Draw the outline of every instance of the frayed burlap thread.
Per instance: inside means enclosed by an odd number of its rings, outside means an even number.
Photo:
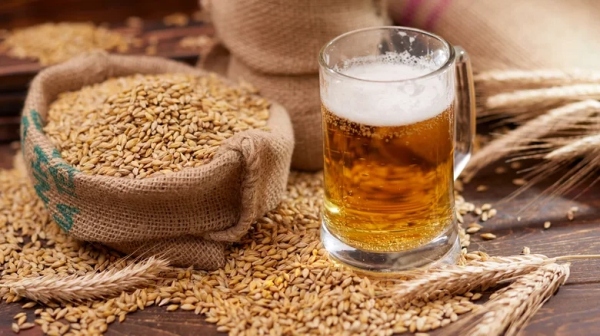
[[[224,264],[224,249],[227,243],[236,241],[246,233],[254,220],[277,205],[285,191],[293,145],[293,134],[290,121],[285,109],[276,103],[272,104],[268,125],[270,131],[252,130],[238,133],[223,143],[212,161],[200,167],[190,168],[171,174],[142,179],[132,179],[83,174],[64,161],[42,130],[49,104],[62,92],[76,90],[86,85],[101,82],[109,78],[135,74],[184,73],[207,75],[205,71],[172,61],[153,57],[109,55],[105,53],[93,53],[44,70],[32,82],[25,105],[21,131],[25,163],[37,194],[44,202],[54,220],[66,231],[78,239],[105,244],[126,253],[162,255],[175,265],[192,266],[205,269],[216,269]]]

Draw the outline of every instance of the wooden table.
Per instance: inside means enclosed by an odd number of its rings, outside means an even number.
[[[477,235],[473,235],[471,249],[484,251],[492,255],[512,255],[519,254],[524,246],[530,247],[533,252],[554,256],[570,254],[593,254],[600,253],[600,185],[586,191],[573,201],[566,197],[552,200],[543,206],[540,210],[524,209],[524,205],[537,196],[545,186],[537,186],[514,200],[500,203],[501,200],[518,188],[510,183],[517,174],[509,168],[507,173],[500,175],[493,173],[493,167],[480,173],[476,179],[466,186],[463,194],[467,200],[477,204],[492,203],[498,210],[498,215],[485,223],[482,232],[492,232],[499,237],[491,241],[482,241]],[[525,335],[594,335],[600,332],[600,260],[573,261],[569,280],[549,302],[538,312],[525,331]],[[124,324],[113,323],[110,327],[107,335],[219,335],[214,325],[204,322],[202,318],[190,312],[168,312],[162,307],[151,307],[128,315]],[[12,335],[10,328],[12,317],[22,310],[18,304],[7,305],[2,303],[0,307],[0,335]],[[0,145],[0,168],[8,168],[11,164],[13,150],[7,145]],[[580,210],[571,222],[566,217],[566,213],[572,206],[578,206]],[[39,327],[19,333],[23,335],[42,335]],[[474,191],[479,184],[486,184],[490,189],[483,192]],[[551,229],[543,230],[544,221],[552,221]],[[430,335],[444,335],[444,330],[440,329]],[[34,310],[29,310],[30,319],[32,320]],[[584,189],[579,189],[574,194],[576,195]]]

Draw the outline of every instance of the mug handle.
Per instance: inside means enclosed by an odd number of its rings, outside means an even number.
[[[457,94],[455,106],[455,130],[454,165],[454,179],[456,180],[467,164],[470,159],[476,132],[476,112],[474,82],[473,77],[471,61],[466,51],[459,46],[455,46],[456,62],[455,61],[456,71],[456,88]]]

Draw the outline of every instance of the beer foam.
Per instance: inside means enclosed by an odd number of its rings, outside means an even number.
[[[429,74],[440,67],[420,59],[383,55],[375,59],[371,58],[355,59],[345,63],[343,69],[335,69],[341,73],[352,78],[336,75],[325,74],[321,87],[321,98],[325,106],[336,115],[351,121],[372,126],[398,126],[412,124],[432,118],[440,114],[453,103],[455,91],[453,67],[438,74],[423,78],[419,77]]]

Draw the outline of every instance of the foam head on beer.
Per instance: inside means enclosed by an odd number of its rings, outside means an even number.
[[[395,53],[389,53],[384,55],[372,56],[351,59],[335,69],[339,74],[330,74],[321,86],[321,98],[323,103],[330,111],[338,116],[357,123],[374,126],[396,126],[407,125],[430,119],[441,113],[454,102],[454,75],[445,72],[454,70],[450,68],[438,73],[433,74],[440,66],[432,61],[422,58]]]

